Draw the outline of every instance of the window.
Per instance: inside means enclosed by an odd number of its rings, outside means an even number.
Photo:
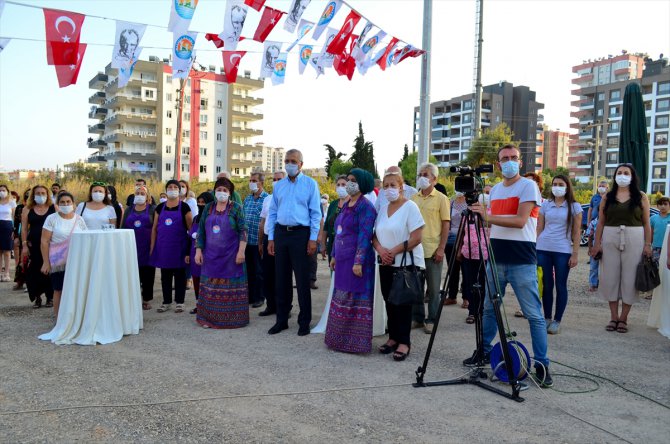
[[[207,170],[206,165],[200,165],[200,173],[207,173]]]
[[[663,195],[665,195],[665,184],[661,182],[662,183],[652,183],[652,193],[659,193]]]
[[[435,114],[439,114],[444,112],[444,109],[441,107],[436,107],[435,110]],[[417,113],[416,118],[418,118],[418,114]]]
[[[202,148],[201,146],[200,151],[200,155],[203,156],[207,156],[207,148]]]
[[[606,168],[605,175],[607,177],[613,177],[614,173],[614,172],[616,169],[616,167],[612,167],[614,168]]]
[[[495,121],[497,123],[501,122],[500,121],[500,116],[498,116],[500,115],[496,116]]]
[[[470,100],[463,102],[463,108],[464,110],[468,110],[472,109],[472,101]]]
[[[666,115],[664,116],[658,116],[656,117],[655,128],[668,128],[669,124],[670,116]]]
[[[217,174],[221,172],[221,166],[217,166],[216,168],[216,172]]]
[[[221,133],[217,133],[216,136],[216,140],[218,141],[222,141],[222,135]]]
[[[609,109],[609,117],[616,117],[620,116],[619,110],[619,106],[611,106]]]
[[[207,108],[207,103],[208,103],[207,99],[201,99],[200,102],[200,109],[202,110],[206,110]]]
[[[618,132],[619,130],[619,122],[610,122],[609,124],[609,128],[608,132],[612,133],[613,132]]]
[[[597,100],[600,101],[604,101],[605,97],[605,96],[604,92],[602,92],[598,93],[598,95]]]
[[[216,105],[217,108],[221,109],[222,107],[222,100],[217,100]]]
[[[190,104],[190,99],[191,99],[190,95],[186,96],[185,97],[185,103]]]
[[[667,149],[655,149],[654,152],[653,158],[653,162],[667,162]]]
[[[154,98],[154,90],[148,89],[144,91],[145,93],[145,98],[152,99]]]
[[[181,171],[184,172],[189,172],[189,164],[187,163],[182,163],[181,166]]]
[[[166,145],[165,148],[165,152],[166,154],[170,154],[172,152],[172,148],[171,145]]]
[[[471,128],[469,127],[465,127],[464,129],[463,127],[463,131],[462,135],[465,136],[469,136],[471,133]]]
[[[172,128],[166,128],[165,131],[165,135],[169,135],[168,136],[172,134]]]
[[[616,137],[608,137],[607,140],[607,147],[610,148],[618,148],[619,146],[619,138],[618,136]]]
[[[657,92],[658,95],[665,95],[670,94],[670,82],[665,82],[661,83],[658,83],[658,87]]]
[[[237,175],[241,174],[240,173],[240,169],[239,168],[235,168],[234,170],[234,174]]]
[[[183,114],[183,120],[187,122],[190,122],[190,118],[191,114],[187,112]]]
[[[172,83],[172,76],[167,76],[166,79],[166,83]]]
[[[205,131],[200,131],[200,140],[207,140],[207,132]]]
[[[470,123],[472,119],[471,120],[472,115],[470,114],[464,114],[463,117],[463,123]]]
[[[165,166],[165,170],[167,171],[171,171],[171,165],[170,163],[166,163]]]
[[[207,123],[208,119],[208,116],[205,114],[203,114],[199,116],[200,123]]]
[[[182,131],[182,138],[190,138],[190,132],[189,130],[186,130]]]
[[[462,148],[469,148],[471,145],[471,140],[464,140],[462,144]]]
[[[662,145],[667,145],[668,143],[668,133],[666,132],[656,132],[654,138],[654,144],[655,146]]]
[[[166,117],[168,118],[172,118],[172,110],[167,110],[166,113]]]
[[[666,111],[670,109],[670,99],[661,99],[663,100],[658,100],[656,103],[656,111],[658,112],[662,111]]]
[[[222,152],[222,150],[221,149],[217,149],[216,152],[216,156],[217,158],[221,158]]]
[[[652,170],[652,179],[665,179],[666,177],[666,166],[654,166]]]
[[[172,101],[172,94],[170,93],[166,93],[165,98],[166,96],[166,101]]]
[[[622,100],[621,99],[621,90],[614,90],[610,91],[610,101]]]
[[[217,122],[218,124],[222,124],[222,117],[217,117]]]
[[[148,164],[148,168],[153,169],[154,165],[153,167],[153,162],[149,162]]]
[[[501,108],[501,103],[500,101],[496,101],[495,104],[495,108],[496,110],[500,110]]]
[[[182,146],[182,154],[185,155],[189,155],[190,151],[190,147],[188,146]]]
[[[614,153],[607,153],[607,163],[612,164],[618,163],[618,153],[616,152],[612,152]]]

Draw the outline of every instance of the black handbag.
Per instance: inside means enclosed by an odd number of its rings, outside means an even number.
[[[408,248],[408,242],[404,241],[404,252],[400,267],[394,270],[392,283],[388,299],[389,303],[397,306],[417,304],[423,302],[423,289],[419,275],[414,263],[413,251],[409,251],[410,255],[412,267],[406,267],[406,259]]]
[[[636,290],[643,292],[649,292],[660,285],[660,275],[657,264],[649,257],[643,256],[642,261],[638,264],[636,273],[635,286]]]

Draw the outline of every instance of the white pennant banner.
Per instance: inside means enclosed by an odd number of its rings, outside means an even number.
[[[259,77],[262,79],[268,78],[272,76],[275,70],[275,65],[278,58],[281,52],[282,42],[266,41],[265,40],[262,56],[260,75]]]
[[[173,78],[187,78],[192,64],[195,58],[195,53],[194,48],[198,33],[196,32],[188,32],[183,34],[177,33],[173,33],[173,60],[172,64]]]
[[[116,21],[116,34],[111,66],[116,69],[130,66],[139,54],[138,46],[148,25],[120,21]]]
[[[284,83],[286,71],[287,57],[287,53],[280,53],[275,62],[274,70],[271,76],[271,80],[273,85],[280,85]]]
[[[284,24],[284,29],[289,32],[293,33],[300,20],[303,13],[309,4],[311,0],[293,0],[290,8],[286,16]]]
[[[197,6],[199,0],[172,0],[171,14],[168,26],[168,31],[180,34],[186,33],[189,27]]]
[[[247,17],[248,7],[243,0],[228,0],[224,19],[223,33],[219,34],[219,38],[224,41],[224,46],[225,50],[233,51],[237,49],[237,45],[241,36],[242,31]]]

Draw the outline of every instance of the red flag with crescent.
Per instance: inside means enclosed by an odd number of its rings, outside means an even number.
[[[378,60],[377,63],[383,71],[384,70],[385,70],[387,66],[387,62],[389,54],[393,51],[399,40],[397,38],[393,37],[387,46],[382,55]]]
[[[264,4],[265,4],[266,0],[244,0],[244,3],[252,8],[257,11],[260,11]]]
[[[224,68],[226,80],[227,83],[235,83],[237,77],[238,67],[242,57],[246,54],[246,51],[222,51]]]
[[[277,24],[285,12],[272,8],[266,6],[264,9],[258,26],[253,37],[253,40],[263,43],[265,41],[269,34]]]
[[[342,27],[328,46],[326,50],[329,54],[338,55],[343,53],[347,47],[348,41],[361,17],[356,11],[352,10],[346,18]]]
[[[62,88],[76,84],[78,76],[87,46],[84,42],[78,45],[78,50],[75,63],[68,65],[56,65],[55,67],[60,88]]]
[[[220,39],[218,34],[212,33],[206,33],[205,35],[205,39],[212,42],[216,47],[217,48],[223,48],[224,46],[224,40]],[[241,36],[240,35],[239,41],[241,41],[245,40],[245,37]]]
[[[346,75],[349,80],[352,80],[355,71],[356,65],[356,61],[351,55],[347,54],[342,54],[335,56],[333,67],[337,73],[341,76]]]
[[[79,53],[79,44],[81,28],[85,18],[85,15],[67,11],[58,10],[43,8],[45,19],[47,62],[50,65],[70,65],[77,64]]]

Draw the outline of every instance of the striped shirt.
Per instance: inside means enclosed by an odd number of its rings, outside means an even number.
[[[248,245],[258,245],[259,227],[262,209],[264,201],[269,194],[263,190],[257,198],[253,194],[249,194],[245,199],[243,205],[245,221],[247,225],[248,234],[247,238]]]
[[[538,187],[532,180],[522,178],[510,186],[499,183],[492,188],[490,193],[491,199],[491,214],[497,216],[516,216],[520,203],[535,202],[535,206],[522,229],[492,225],[490,235],[492,252],[495,257],[496,262],[507,264],[537,264],[536,249],[536,239],[537,221],[541,199]]]

